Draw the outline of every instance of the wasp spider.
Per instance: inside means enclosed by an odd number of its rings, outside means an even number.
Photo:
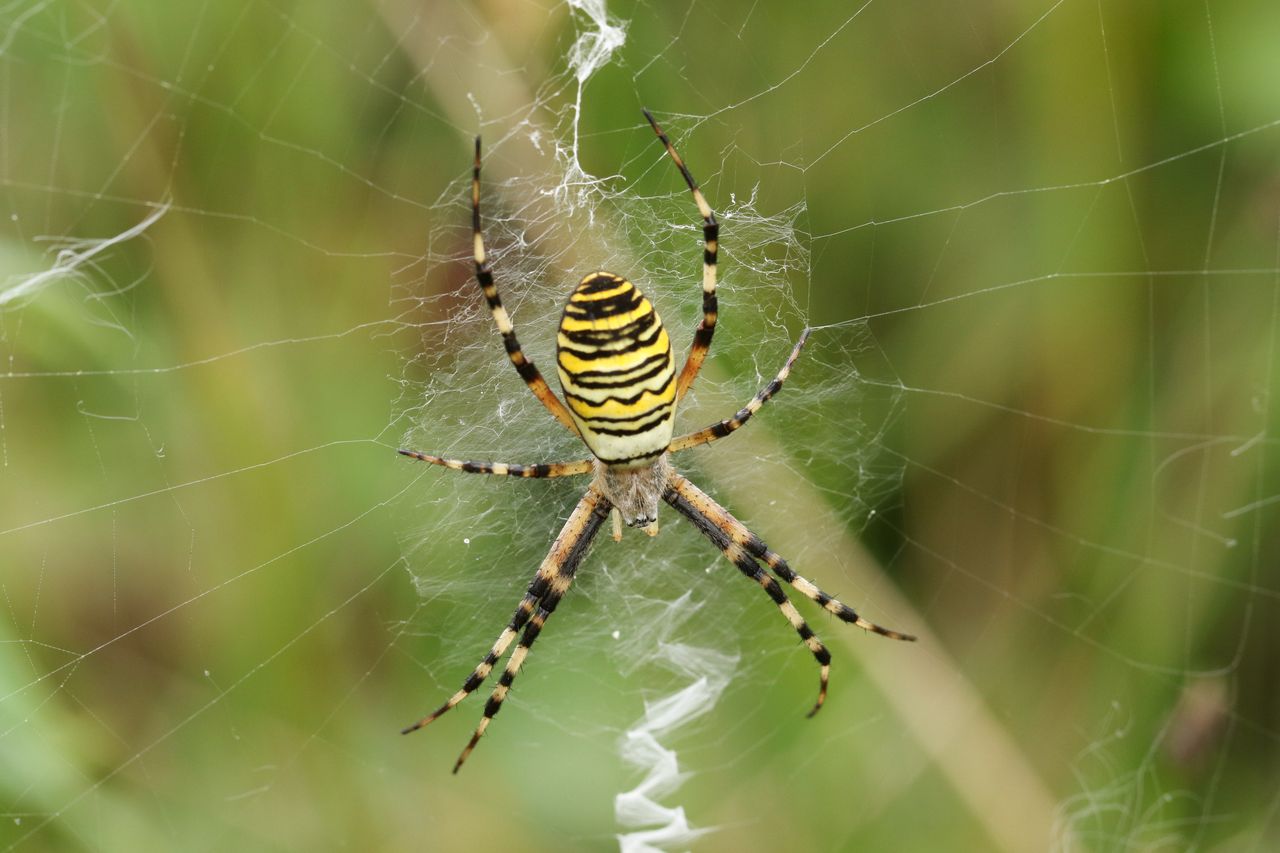
[[[402,449],[404,456],[463,472],[535,478],[591,474],[593,479],[528,586],[509,623],[460,688],[442,706],[402,731],[407,734],[431,723],[480,687],[516,638],[520,639],[484,708],[483,718],[453,767],[456,774],[500,709],[536,638],[568,588],[596,533],[611,515],[613,539],[620,541],[623,523],[656,535],[658,502],[663,500],[692,522],[746,576],[761,586],[820,664],[820,689],[810,717],[822,707],[828,690],[830,655],[765,567],[844,622],[901,641],[915,638],[871,623],[797,573],[750,530],[669,464],[669,455],[723,438],[743,426],[782,386],[808,338],[805,330],[776,377],[735,415],[703,429],[672,438],[675,409],[693,383],[708,352],[717,321],[716,273],[719,226],[695,179],[648,110],[643,113],[689,187],[704,224],[703,315],[684,366],[677,375],[668,335],[651,303],[625,278],[601,270],[587,275],[578,284],[564,308],[557,340],[557,367],[564,398],[563,404],[522,349],[512,322],[501,301],[485,251],[479,210],[480,138],[476,139],[472,191],[472,219],[476,276],[515,370],[556,420],[581,437],[594,458],[564,462],[529,464],[463,461]]]

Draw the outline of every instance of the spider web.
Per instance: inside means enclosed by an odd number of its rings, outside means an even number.
[[[231,847],[531,847],[703,848],[1271,849],[1280,838],[1274,656],[1278,610],[1274,380],[1280,277],[1278,168],[1277,19],[1263,2],[956,4],[819,3],[802,15],[781,3],[201,3],[28,0],[0,5],[0,353],[0,849]],[[560,308],[573,282],[596,267],[628,275],[652,300],[682,352],[700,315],[701,232],[692,199],[639,114],[654,109],[722,219],[721,316],[712,355],[677,425],[693,430],[733,412],[776,373],[803,327],[814,332],[784,391],[745,429],[676,463],[805,574],[879,623],[922,635],[914,647],[865,636],[799,604],[836,659],[828,709],[806,723],[816,667],[774,608],[689,526],[665,512],[661,536],[598,540],[489,734],[458,778],[447,775],[488,691],[408,740],[394,733],[453,691],[491,643],[586,483],[463,476],[396,457],[397,446],[471,459],[538,463],[583,455],[515,377],[470,275],[469,139],[485,137],[484,227],[497,278],[526,350],[550,375]]]

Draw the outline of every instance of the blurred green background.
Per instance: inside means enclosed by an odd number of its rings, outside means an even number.
[[[599,29],[588,13],[562,2],[28,2],[0,9],[0,850],[607,849],[617,847],[613,797],[641,779],[617,757],[620,735],[652,701],[685,683],[660,667],[627,664],[657,623],[672,640],[740,656],[731,689],[707,715],[668,738],[690,778],[662,800],[713,832],[678,849],[1268,850],[1280,847],[1280,554],[1275,381],[1280,289],[1280,14],[1265,0],[1218,2],[609,3],[626,40],[581,91],[567,62],[576,40]],[[659,114],[725,220],[723,323],[689,429],[734,409],[771,375],[805,322],[821,328],[787,388],[747,431],[688,460],[696,478],[800,569],[877,621],[922,635],[914,647],[865,636],[800,605],[836,656],[831,702],[806,722],[814,666],[767,603],[670,513],[662,537],[600,542],[502,715],[459,777],[448,773],[484,702],[478,697],[413,739],[395,733],[457,686],[503,623],[582,485],[466,481],[394,456],[404,435],[425,450],[528,462],[576,454],[514,378],[468,278],[465,185],[471,136],[485,133],[496,245],[511,253],[500,275],[530,351],[546,366],[567,271],[614,260],[650,290],[681,345],[696,318],[698,253],[692,206],[639,116],[642,103]],[[666,622],[661,606],[687,588],[703,606]],[[161,210],[145,231],[104,249],[95,241],[131,230]],[[584,175],[566,175],[562,151],[573,144]]]

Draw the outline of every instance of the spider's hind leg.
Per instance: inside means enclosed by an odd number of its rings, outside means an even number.
[[[460,703],[481,686],[517,635],[524,629],[526,633],[513,657],[521,655],[520,648],[527,650],[529,623],[539,619],[545,620],[544,611],[554,610],[555,604],[564,593],[577,566],[609,509],[608,501],[593,487],[580,501],[544,559],[512,617],[487,654],[453,695],[439,708],[402,730],[401,734],[408,734],[429,724]]]
[[[499,712],[522,665],[544,625],[568,589],[578,566],[597,532],[607,517],[611,508],[610,502],[593,486],[582,500],[560,534],[544,562],[544,567],[551,566],[549,582],[535,613],[529,618],[519,642],[484,708],[484,716],[456,762],[452,772],[457,773],[484,734],[491,721]]]
[[[810,581],[794,571],[781,556],[768,549],[764,542],[755,535],[747,531],[749,538],[745,545],[748,551],[760,559],[764,560],[771,570],[803,594],[843,621],[877,634],[897,640],[913,642],[917,639],[914,635],[907,634],[883,627],[862,617],[852,608],[822,590]]]
[[[670,486],[663,499],[697,526],[744,575],[760,584],[792,626],[820,666],[820,684],[818,697],[808,716],[816,714],[824,704],[828,690],[831,655],[787,597],[777,580],[764,570],[744,546],[733,525],[741,526],[732,516],[683,476],[672,471],[670,478]]]
[[[811,582],[794,572],[783,558],[770,550],[760,539],[722,507],[683,476],[672,472],[665,500],[688,518],[724,552],[725,556],[737,565],[742,572],[762,585],[799,634],[820,664],[820,690],[818,700],[808,716],[815,714],[825,702],[828,684],[830,656],[772,577],[761,569],[756,559],[762,560],[786,582],[839,618],[866,630],[899,640],[914,641],[914,636],[887,629],[862,618],[851,608],[824,592]]]

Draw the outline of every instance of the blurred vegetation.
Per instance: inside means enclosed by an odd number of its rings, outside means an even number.
[[[708,454],[698,469],[774,545],[808,534],[852,568],[866,547],[881,571],[801,567],[853,603],[903,601],[884,618],[929,640],[905,652],[813,618],[843,664],[824,715],[799,719],[814,679],[802,653],[772,658],[678,742],[691,777],[677,796],[695,825],[718,827],[700,849],[1274,849],[1280,845],[1280,595],[1275,408],[1280,275],[1280,18],[1264,0],[1204,3],[868,3],[611,3],[628,41],[584,90],[580,158],[588,174],[634,172],[640,187],[670,189],[639,119],[641,102],[663,116],[718,207],[751,195],[771,214],[803,201],[813,263],[791,285],[811,324],[848,323],[848,339],[871,344],[852,372],[833,336],[805,382],[858,390],[867,422],[891,424],[871,448],[844,447],[839,413],[787,426],[785,394],[729,457],[758,466],[776,495],[757,495]],[[473,132],[500,138],[526,119],[563,133],[574,97],[564,55],[588,20],[556,3],[53,2],[0,8],[0,354],[0,849],[605,849],[615,845],[612,795],[637,781],[616,757],[616,734],[664,684],[620,676],[590,647],[572,672],[541,666],[459,778],[447,774],[483,700],[408,741],[394,734],[466,673],[432,669],[432,655],[470,659],[423,625],[443,607],[416,594],[402,543],[460,508],[396,503],[431,480],[391,455],[402,364],[472,297],[464,265],[427,269],[418,262],[466,167]],[[168,204],[151,229],[18,300],[3,296],[84,238],[117,235]],[[814,447],[899,475],[866,516],[833,504],[850,486]],[[791,642],[761,602],[735,590],[755,647]],[[742,347],[725,346],[708,369],[747,388],[758,380]],[[504,615],[533,566],[512,566],[509,587],[484,593]],[[750,343],[750,307],[725,294],[726,320]],[[580,720],[586,708],[601,729],[583,734],[555,719]],[[498,560],[504,543],[482,541],[470,558]],[[411,295],[446,295],[403,317]],[[519,161],[515,153],[491,164],[498,181]],[[1009,802],[1041,802],[1046,810],[1010,815]],[[608,608],[603,596],[565,607]]]

